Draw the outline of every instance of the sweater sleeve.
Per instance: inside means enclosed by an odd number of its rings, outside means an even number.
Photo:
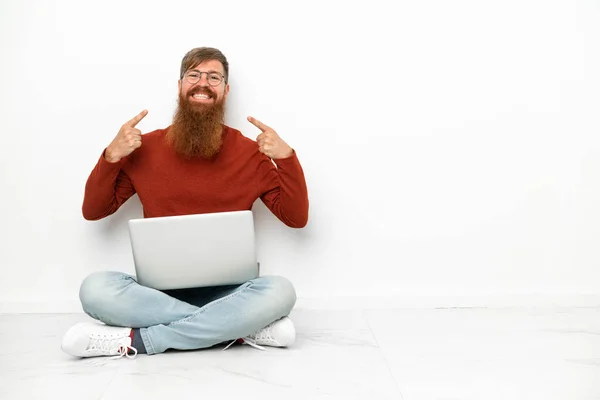
[[[290,158],[274,160],[277,166],[265,155],[261,155],[261,159],[259,167],[259,194],[261,199],[268,209],[287,226],[295,228],[301,228],[307,225],[308,219],[309,202],[308,198],[307,187],[304,174],[295,150],[293,154]]]
[[[121,168],[121,162],[113,163],[109,163],[104,157],[104,151],[87,180],[85,187],[84,198],[82,208],[83,217],[87,220],[98,220],[108,216],[116,212],[123,203],[136,193],[135,189],[129,177]]]

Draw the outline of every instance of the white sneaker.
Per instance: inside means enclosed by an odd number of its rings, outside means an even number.
[[[64,352],[70,355],[80,357],[116,356],[112,358],[119,358],[125,356],[129,358],[134,358],[137,353],[137,349],[131,347],[131,328],[125,328],[109,326],[96,323],[79,323],[70,328],[63,337],[61,347]],[[128,354],[129,349],[134,352],[133,356]]]
[[[286,316],[270,324],[253,334],[246,337],[242,338],[243,344],[247,344],[261,350],[266,350],[261,346],[282,347],[287,347],[292,345],[295,341],[296,335],[294,325],[291,319]],[[235,340],[222,350],[225,350],[238,340]]]

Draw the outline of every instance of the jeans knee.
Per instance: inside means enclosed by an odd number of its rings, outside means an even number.
[[[89,274],[82,282],[79,292],[79,297],[84,311],[88,314],[93,316],[108,305],[113,297],[113,293],[116,287],[115,285],[120,281],[122,281],[129,276],[120,272],[106,271],[100,271]]]
[[[295,288],[289,279],[281,276],[271,276],[263,278],[267,291],[274,298],[275,302],[283,315],[287,315],[291,311],[295,304],[297,299]]]

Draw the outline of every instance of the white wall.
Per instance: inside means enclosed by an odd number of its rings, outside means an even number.
[[[296,149],[306,173],[311,204],[309,225],[303,231],[286,228],[260,204],[256,205],[259,253],[265,273],[283,274],[293,280],[301,298],[382,295],[403,296],[417,306],[421,296],[499,296],[509,300],[516,295],[600,295],[600,6],[597,1],[563,0],[347,2],[295,1],[178,1],[153,3],[146,1],[10,0],[0,3],[1,72],[0,77],[1,164],[0,301],[4,311],[76,311],[78,283],[91,271],[111,269],[133,272],[126,221],[142,215],[139,200],[133,197],[116,215],[99,222],[85,222],[81,214],[84,184],[100,153],[124,122],[146,107],[150,113],[139,126],[146,132],[169,125],[176,104],[176,87],[181,57],[191,48],[205,45],[219,47],[231,61],[231,86],[227,122],[253,139],[258,133],[244,118],[250,114],[270,125]]]

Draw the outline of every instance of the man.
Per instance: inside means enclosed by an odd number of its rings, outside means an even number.
[[[203,47],[190,50],[182,60],[178,85],[179,101],[172,125],[143,135],[135,126],[147,115],[146,109],[123,125],[114,139],[104,150],[86,183],[82,212],[86,220],[97,220],[115,213],[124,202],[137,192],[146,217],[155,217],[228,211],[249,210],[258,197],[287,226],[295,228],[305,227],[308,217],[308,197],[304,174],[295,152],[273,129],[252,117],[247,120],[262,131],[254,142],[237,131],[224,124],[225,103],[230,88],[228,83],[229,65],[224,55],[218,49]],[[134,356],[139,353],[154,354],[170,349],[200,349],[231,341],[243,342],[258,347],[262,345],[283,347],[291,345],[295,339],[295,329],[288,316],[296,301],[295,289],[286,278],[274,276],[257,278],[240,285],[160,291],[139,285],[134,277],[123,273],[102,271],[94,273],[83,279],[79,294],[83,309],[88,315],[104,323],[81,323],[70,328],[62,340],[62,350],[71,355],[81,357],[106,356]]]

